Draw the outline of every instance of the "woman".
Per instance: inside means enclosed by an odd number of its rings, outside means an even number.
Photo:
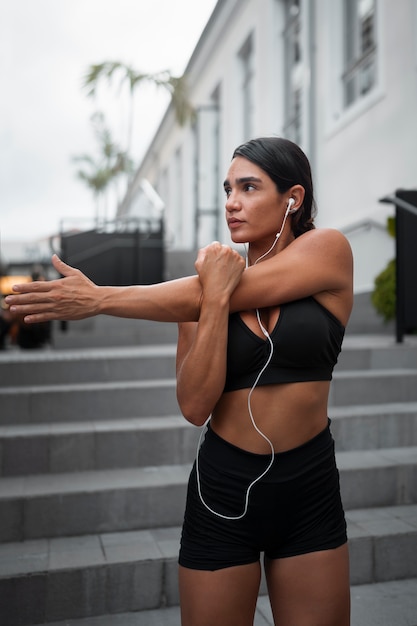
[[[275,623],[284,626],[349,626],[349,571],[346,529],[327,411],[329,386],[352,306],[352,254],[346,239],[335,230],[313,228],[313,189],[309,163],[303,152],[292,142],[277,138],[261,138],[245,143],[235,151],[225,182],[227,223],[234,243],[248,244],[246,268],[237,252],[216,242],[200,251],[196,262],[197,276],[151,286],[127,287],[97,287],[78,271],[54,259],[55,268],[65,276],[64,280],[15,287],[20,294],[8,298],[10,305],[30,322],[52,319],[77,319],[100,313],[130,317],[179,322],[177,361],[177,397],[185,418],[199,426],[208,423],[190,477],[180,553],[180,595],[183,626],[250,626],[253,622],[261,574],[260,553],[264,553],[265,574]]]

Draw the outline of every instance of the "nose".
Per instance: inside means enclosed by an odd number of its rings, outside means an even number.
[[[226,199],[225,205],[226,211],[231,212],[235,211],[239,211],[241,208],[241,204],[238,198],[236,193],[232,191],[230,191],[230,192]]]

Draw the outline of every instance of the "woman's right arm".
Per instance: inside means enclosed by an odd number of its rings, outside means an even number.
[[[101,314],[105,314],[124,318],[143,319],[167,322],[174,322],[198,320],[201,295],[201,286],[198,276],[192,276],[158,284],[117,287],[96,285],[79,270],[67,265],[54,254],[52,261],[55,269],[64,277],[56,280],[34,282],[17,286],[16,291],[20,293],[8,297],[8,303],[13,311],[24,317],[26,322],[31,323],[52,320],[78,320]]]
[[[232,252],[229,247],[218,244],[218,252],[215,258],[205,255],[203,250],[199,253],[196,263],[196,267],[202,288],[202,293],[199,323],[180,323],[177,351],[177,397],[183,416],[194,425],[202,426],[209,417],[223,392],[225,383],[229,308],[229,300],[240,280],[244,267],[244,261],[237,252]]]
[[[6,298],[12,312],[24,316],[26,322],[39,322],[57,319],[74,320],[101,314],[169,322],[198,321],[200,311],[201,285],[198,275],[148,286],[118,287],[98,287],[78,270],[70,267],[54,256],[53,265],[64,276],[61,280],[29,283],[16,286],[16,294]],[[334,307],[327,307],[346,325],[352,303],[353,260],[350,247],[345,237],[339,231],[327,229],[314,229],[302,235],[271,259],[248,268],[230,299],[230,312],[273,306],[315,294],[327,294]],[[214,262],[219,252],[218,243],[205,247],[200,253]],[[233,250],[224,246],[231,255]]]

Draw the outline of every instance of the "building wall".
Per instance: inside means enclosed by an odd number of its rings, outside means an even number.
[[[355,291],[360,292],[372,290],[374,278],[394,254],[393,240],[385,232],[386,216],[393,213],[393,206],[379,203],[379,199],[399,188],[417,188],[415,150],[417,135],[417,9],[415,0],[401,0],[401,11],[396,0],[376,0],[377,64],[377,80],[373,89],[344,112],[342,105],[340,83],[344,29],[342,0],[300,0],[302,58],[296,69],[302,104],[300,144],[312,163],[318,208],[317,225],[337,228],[346,233],[355,255]],[[215,179],[217,204],[217,232],[210,218],[202,219],[197,233],[198,188],[206,183],[211,171],[212,146],[202,144],[196,149],[196,131],[190,123],[181,128],[177,125],[171,107],[167,112],[136,175],[136,180],[129,192],[131,196],[142,177],[148,179],[165,202],[167,248],[175,250],[189,250],[209,242],[215,233],[224,242],[230,241],[224,218],[222,184],[234,147],[251,136],[285,134],[285,101],[288,85],[285,63],[288,45],[284,0],[219,0],[190,60],[187,69],[191,101],[196,110],[213,105],[213,94],[217,92],[219,105],[218,124],[219,140]],[[253,106],[249,136],[245,136],[243,121],[242,70],[241,50],[250,35],[252,39],[251,83]],[[358,223],[369,224],[358,228]]]
[[[318,225],[330,225],[345,231],[352,245],[355,261],[355,292],[362,292],[373,289],[373,279],[394,255],[394,243],[383,230],[362,232],[351,228],[354,223],[366,219],[375,220],[385,227],[387,215],[393,214],[394,206],[379,203],[380,199],[400,188],[417,188],[417,173],[412,155],[417,141],[417,69],[415,49],[416,29],[416,2],[406,0],[401,3],[401,11],[396,0],[378,0],[377,5],[378,58],[378,84],[372,92],[355,106],[343,113],[338,107],[331,67],[335,62],[334,38],[342,36],[332,19],[327,22],[326,37],[318,53],[317,89],[322,106],[317,109],[317,157],[315,161],[316,184],[320,207]],[[326,0],[317,2],[319,24],[326,23],[326,16],[337,13],[338,0]]]

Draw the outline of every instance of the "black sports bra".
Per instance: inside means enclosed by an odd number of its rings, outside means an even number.
[[[281,305],[278,321],[270,335],[274,348],[272,359],[256,385],[262,385],[297,382],[331,380],[334,367],[341,349],[345,328],[336,317],[312,297],[309,297]],[[229,318],[227,358],[227,371],[224,392],[252,387],[259,373],[269,357],[271,347],[269,341],[256,335],[243,321],[239,313],[232,313]]]

